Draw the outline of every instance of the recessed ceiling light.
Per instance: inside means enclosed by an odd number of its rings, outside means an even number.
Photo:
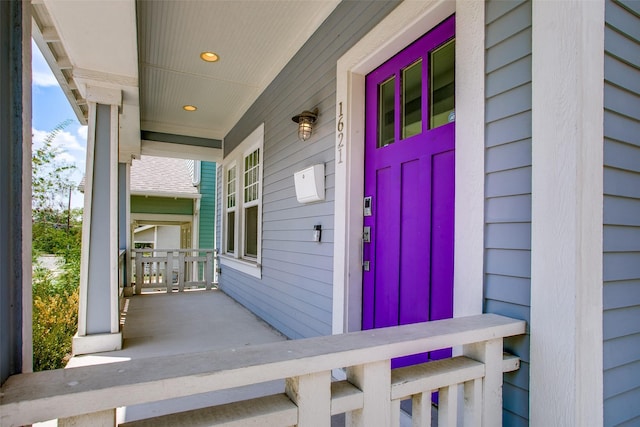
[[[219,56],[216,53],[208,51],[207,51],[200,53],[200,57],[203,61],[208,62],[215,62],[219,60]]]
[[[197,109],[197,107],[192,105],[184,105],[182,108],[186,111],[191,112],[196,111]]]

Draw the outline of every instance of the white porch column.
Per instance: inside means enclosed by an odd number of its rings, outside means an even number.
[[[131,240],[130,197],[130,173],[131,167],[130,163],[124,163],[120,162],[118,165],[118,244],[119,250],[125,250],[125,274],[124,272],[125,282],[124,287],[125,296],[131,296],[133,289],[131,285],[132,281]]]
[[[89,107],[85,193],[82,244],[78,332],[73,341],[73,354],[83,354],[121,349],[122,337],[119,328],[118,283],[118,139],[119,122],[118,112],[122,98],[121,91],[117,89],[86,85],[86,97]]]
[[[531,290],[530,421],[533,426],[561,425],[566,426],[597,426],[603,423],[602,241],[603,221],[603,95],[604,71],[604,5],[602,1],[574,1],[532,2],[532,257]]]

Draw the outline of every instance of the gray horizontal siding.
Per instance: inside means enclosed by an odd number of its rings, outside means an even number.
[[[607,0],[605,4],[605,76],[604,99],[604,195],[603,270],[604,288],[603,294],[604,310],[603,316],[604,360],[604,426],[640,425],[640,317],[640,8],[637,1],[615,1]]]
[[[335,177],[334,151],[336,64],[339,57],[395,7],[396,2],[342,2],[263,93],[225,138],[225,154],[229,153],[254,129],[262,122],[265,126],[263,188],[262,280],[258,280],[227,267],[223,268],[219,284],[224,291],[290,338],[299,338],[331,334],[332,303]],[[325,164],[326,201],[303,205],[296,201],[293,175],[296,171],[317,163]],[[297,140],[297,127],[290,118],[303,110],[319,107],[319,116],[312,138],[304,143]],[[311,242],[313,227],[317,223],[322,225],[322,243]]]
[[[531,20],[531,3],[527,1],[490,1],[486,3],[485,17],[486,21],[485,138],[485,250],[484,311],[530,321],[531,251]],[[521,370],[504,375],[504,403],[503,424],[511,426],[527,426],[529,417],[529,334],[506,340],[504,348],[522,358]]]

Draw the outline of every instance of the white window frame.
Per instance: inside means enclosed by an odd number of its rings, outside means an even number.
[[[223,181],[224,189],[224,211],[223,215],[224,219],[223,221],[224,225],[223,232],[224,237],[223,246],[223,253],[231,255],[235,254],[237,251],[237,246],[235,243],[237,235],[237,229],[238,217],[237,213],[238,209],[238,174],[237,161],[233,161],[230,163],[224,165]],[[228,173],[232,168],[236,168],[235,175],[235,184],[234,193],[236,198],[234,206],[230,208],[228,205],[228,198],[229,194],[228,187]],[[234,251],[231,253],[229,252],[227,236],[228,236],[228,212],[235,212],[234,221]]]
[[[257,278],[261,278],[262,234],[262,206],[263,184],[264,154],[264,123],[259,126],[248,136],[230,153],[226,156],[222,163],[223,169],[223,177],[222,188],[224,205],[222,219],[222,241],[223,251],[219,258],[221,266],[231,268]],[[254,152],[259,148],[258,175],[258,198],[248,203],[244,202],[244,190],[245,186],[244,171],[245,157]],[[234,209],[235,213],[234,236],[234,253],[229,253],[227,247],[227,211],[228,180],[227,171],[236,166],[235,187],[235,193],[236,197]],[[245,209],[254,206],[258,206],[257,243],[257,257],[245,256]]]

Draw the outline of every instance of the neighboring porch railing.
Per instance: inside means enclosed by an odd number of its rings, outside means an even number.
[[[115,408],[189,396],[281,379],[285,379],[285,393],[124,424],[128,427],[171,425],[192,425],[196,419],[209,425],[330,426],[331,415],[345,413],[348,426],[399,426],[399,401],[408,397],[413,400],[414,426],[430,426],[431,392],[440,391],[438,415],[440,427],[463,424],[469,426],[499,426],[502,422],[502,387],[503,371],[517,369],[517,361],[503,359],[503,337],[524,334],[526,322],[492,314],[474,316],[337,335],[196,353],[132,360],[115,363],[11,376],[0,393],[0,425],[10,427],[57,418],[66,426],[115,425]],[[462,348],[462,356],[391,371],[390,360],[394,358],[448,347]],[[345,368],[346,380],[332,382],[332,370]],[[458,400],[458,390],[464,395]]]
[[[138,249],[131,252],[135,267],[133,272],[136,288],[136,294],[141,294],[144,288],[163,289],[168,293],[176,289],[181,292],[186,288],[203,288],[210,290],[217,281],[217,249]]]

